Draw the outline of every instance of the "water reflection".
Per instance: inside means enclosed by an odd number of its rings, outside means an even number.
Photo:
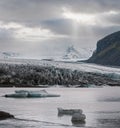
[[[72,122],[73,126],[78,127],[85,127],[86,122]]]
[[[73,121],[71,120],[72,116],[71,114],[67,114],[67,115],[60,113],[58,113],[58,117],[62,118],[62,117],[66,116],[67,117],[71,117],[69,118],[71,121],[73,126],[78,127],[85,127],[86,125],[85,126],[86,122],[87,121]]]
[[[111,98],[100,99],[97,101],[106,102],[120,102],[120,97],[109,97]]]
[[[104,128],[120,128],[120,119],[116,119],[118,118],[114,119],[97,119],[98,124],[97,122],[98,125],[99,123],[99,127]]]

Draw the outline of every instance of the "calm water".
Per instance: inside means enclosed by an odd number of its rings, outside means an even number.
[[[69,108],[73,108],[82,109],[86,116],[87,117],[85,126],[82,127],[101,128],[120,128],[120,88],[116,87],[106,87],[104,88],[74,88],[76,89],[70,88],[50,88],[46,89],[49,93],[60,94],[61,96],[62,97],[52,98],[25,98],[21,99],[9,98],[2,97],[2,95],[15,92],[13,91],[15,90],[19,90],[21,89],[11,88],[0,88],[0,110],[3,110],[9,112],[14,115],[15,115],[16,118],[22,119],[24,120],[19,120],[15,119],[0,121],[0,128],[66,128],[70,127],[73,128],[77,127],[75,126],[71,123],[71,116],[63,116],[59,117],[57,113],[57,108],[60,107],[68,109]],[[41,90],[36,88],[37,89],[28,89],[31,90]]]

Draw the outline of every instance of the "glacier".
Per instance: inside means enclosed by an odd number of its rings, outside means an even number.
[[[94,64],[81,62],[76,62],[68,61],[70,62],[64,61],[53,61],[45,60],[29,59],[11,59],[7,58],[9,59],[0,59],[0,63],[6,64],[4,63],[11,64],[18,64],[33,65],[40,66],[49,67],[53,66],[58,68],[62,68],[74,70],[80,70],[78,71],[88,72],[99,73],[107,75],[111,77],[112,78],[120,79],[120,67],[116,67],[106,66]]]
[[[15,64],[23,64],[27,65],[27,64],[31,65],[35,65],[47,67],[53,66],[59,68],[64,68],[73,70],[77,70],[85,72],[91,72],[104,74],[108,74],[119,79],[120,79],[120,67],[116,67],[106,66],[94,64],[87,63],[81,62],[73,62],[69,61],[71,62],[57,61],[42,60],[32,59],[16,59],[12,58],[14,59],[0,59],[0,63]]]
[[[74,62],[54,61],[42,60],[24,59],[2,59],[4,60],[0,60],[0,67],[1,73],[0,80],[0,84],[5,84],[3,85],[10,84],[11,86],[17,84],[17,86],[24,85],[26,88],[26,85],[34,86],[45,85],[52,85],[50,86],[57,85],[66,85],[66,87],[78,87],[96,85],[100,86],[102,85],[119,86],[120,84],[120,68],[118,67],[110,67],[93,64],[86,63],[80,62]]]

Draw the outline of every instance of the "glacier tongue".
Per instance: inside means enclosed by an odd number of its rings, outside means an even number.
[[[53,67],[67,69],[76,70],[84,72],[88,72],[97,73],[104,74],[110,77],[111,78],[120,79],[120,68],[118,67],[111,67],[103,66],[95,64],[86,63],[80,62],[72,62],[56,61],[51,61],[43,60],[23,59],[2,59],[1,58],[0,63],[16,64],[33,65],[47,67]]]

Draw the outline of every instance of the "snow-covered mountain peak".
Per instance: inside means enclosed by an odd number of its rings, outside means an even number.
[[[63,59],[65,59],[69,60],[67,59],[72,60],[78,60],[85,59],[89,58],[92,53],[92,50],[85,48],[79,48],[79,50],[78,50],[72,45],[67,48],[63,57]]]
[[[75,52],[79,54],[79,52],[75,49],[76,48],[72,45],[68,47],[67,50],[68,53],[73,52]]]
[[[65,59],[78,59],[80,56],[79,52],[77,51],[73,45],[71,46],[69,46],[66,51],[65,55],[62,57]]]

